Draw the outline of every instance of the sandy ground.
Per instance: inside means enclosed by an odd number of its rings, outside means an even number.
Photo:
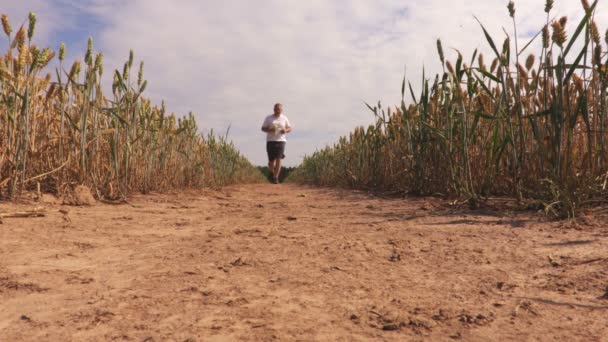
[[[359,192],[264,184],[228,188],[220,192],[207,191],[135,197],[126,205],[103,205],[83,208],[46,204],[47,217],[5,219],[0,228],[0,341],[271,341],[334,341],[419,341],[491,341],[608,341],[608,227],[602,224],[573,229],[571,224],[548,222],[538,214],[454,209],[434,199],[382,199]],[[0,212],[31,209],[36,203],[6,204],[0,204]]]

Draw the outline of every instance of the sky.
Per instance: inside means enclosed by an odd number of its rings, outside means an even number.
[[[432,78],[441,68],[436,49],[436,40],[441,39],[447,56],[454,61],[457,49],[463,53],[465,60],[470,59],[475,48],[485,53],[488,65],[492,59],[488,45],[474,16],[478,17],[501,46],[506,32],[513,36],[513,24],[506,8],[508,1],[498,0],[255,0],[174,0],[0,0],[0,12],[9,16],[14,27],[26,21],[28,11],[37,12],[38,24],[35,41],[39,45],[57,48],[62,41],[68,46],[68,60],[82,59],[89,36],[93,37],[96,51],[104,52],[105,70],[121,69],[132,48],[137,61],[145,61],[145,77],[148,81],[147,96],[158,104],[164,99],[168,110],[180,114],[194,113],[203,132],[213,131],[224,134],[230,126],[229,137],[243,154],[256,165],[266,164],[265,137],[260,128],[264,117],[271,113],[274,103],[281,102],[295,130],[288,138],[286,166],[297,166],[305,155],[334,142],[357,126],[371,124],[375,119],[363,102],[395,106],[401,102],[401,82],[405,75],[417,92],[421,83],[423,67]],[[544,0],[515,1],[520,48],[545,24]],[[571,35],[583,14],[580,0],[556,0],[552,16],[569,16],[567,29]],[[600,24],[608,20],[608,7],[600,0],[596,19],[603,33],[606,28]],[[0,49],[6,49],[6,43],[0,39]]]

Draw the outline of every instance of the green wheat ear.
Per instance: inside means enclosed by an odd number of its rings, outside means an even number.
[[[63,41],[60,45],[59,52],[59,59],[62,63],[65,59],[66,49],[66,46],[64,42]]]
[[[45,48],[42,53],[41,58],[39,62],[39,68],[42,69],[46,67],[55,56],[57,54],[49,48]]]
[[[599,45],[599,44],[595,46],[594,51],[593,60],[593,64],[601,67],[602,63],[602,45]]]
[[[103,64],[103,53],[99,53],[96,55],[95,62],[95,71],[96,69],[101,77],[103,74],[104,69]]]
[[[30,56],[27,58],[32,60],[32,61],[31,65],[36,66],[36,63],[39,58],[41,52],[40,48],[36,45],[31,45],[29,49]]]
[[[134,53],[132,49],[131,49],[129,53],[129,57],[128,62],[129,70],[132,67],[134,59]]]
[[[442,63],[442,65],[445,64],[445,59],[444,52],[442,46],[441,40],[439,39],[437,39],[437,48],[440,59]]]
[[[73,64],[70,70],[69,76],[72,81],[76,81],[80,74],[81,70],[81,62],[78,60],[76,60]]]
[[[148,80],[144,81],[143,82],[139,90],[140,93],[142,93],[146,90],[148,82],[146,81]]]
[[[115,95],[117,92],[118,88],[120,84],[119,74],[117,71],[115,74],[114,72],[112,87],[112,91]]]
[[[546,13],[549,13],[552,9],[554,4],[554,0],[546,0],[545,9],[544,9]]]
[[[511,18],[514,18],[515,14],[515,5],[513,1],[510,1],[508,4],[507,9],[508,7],[509,14]]]
[[[144,63],[145,62],[141,61],[138,73],[138,80],[137,82],[138,86],[141,86],[143,81],[144,71]]]
[[[88,39],[87,49],[85,55],[84,61],[88,66],[92,66],[93,64],[93,39],[94,38],[90,37]]]
[[[36,24],[36,15],[34,12],[30,12],[29,15],[28,37],[31,40],[33,38],[35,30]]]

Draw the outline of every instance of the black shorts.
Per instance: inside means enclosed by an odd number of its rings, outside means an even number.
[[[284,159],[285,157],[285,147],[286,143],[284,142],[268,141],[266,147],[269,161],[273,161],[279,159]]]

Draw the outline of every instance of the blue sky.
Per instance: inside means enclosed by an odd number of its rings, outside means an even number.
[[[430,76],[440,69],[436,51],[436,39],[441,37],[447,54],[453,58],[456,53],[452,48],[460,49],[468,59],[476,47],[486,52],[487,64],[492,62],[483,35],[472,15],[478,15],[498,42],[504,39],[503,27],[511,34],[512,26],[506,7],[508,0],[427,0],[423,2],[410,0],[223,0],[172,0],[0,0],[0,12],[9,15],[14,27],[25,21],[28,11],[36,11],[39,23],[37,44],[56,48],[62,40],[67,43],[69,60],[82,57],[88,36],[94,37],[96,48],[104,53],[106,70],[121,68],[132,47],[137,60],[144,59],[149,83],[147,95],[158,103],[164,98],[169,110],[184,114],[193,111],[201,128],[223,132],[231,125],[230,136],[240,150],[256,164],[265,164],[264,136],[259,130],[263,117],[270,113],[275,102],[282,102],[295,129],[289,140],[287,165],[297,165],[305,155],[334,142],[357,126],[371,124],[374,118],[362,101],[396,106],[401,99],[400,89],[404,67],[415,88],[420,82],[422,66]],[[518,27],[522,39],[540,29],[545,21],[544,0],[516,1]],[[568,31],[572,32],[582,13],[580,0],[557,0],[553,15],[569,15]],[[600,4],[596,20],[604,33],[601,22],[606,22],[605,6]],[[6,41],[0,39],[0,48],[6,47]]]

